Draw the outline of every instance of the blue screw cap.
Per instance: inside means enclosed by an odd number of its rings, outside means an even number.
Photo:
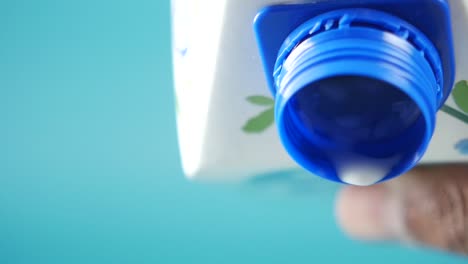
[[[370,185],[393,178],[414,167],[423,156],[429,144],[435,128],[436,113],[450,92],[453,81],[453,55],[446,49],[452,45],[450,37],[445,40],[447,47],[441,49],[417,27],[398,16],[376,9],[360,7],[334,8],[306,19],[299,24],[279,27],[283,34],[288,32],[288,36],[272,40],[271,36],[266,37],[264,29],[272,25],[271,17],[279,18],[288,6],[280,6],[278,10],[267,9],[256,22],[259,44],[271,90],[275,97],[275,117],[281,141],[292,158],[300,165],[314,174],[333,181],[357,185]],[[323,12],[323,5],[315,8]],[[274,21],[279,25],[286,21]],[[311,9],[317,4],[308,4]],[[442,10],[444,15],[448,10]]]

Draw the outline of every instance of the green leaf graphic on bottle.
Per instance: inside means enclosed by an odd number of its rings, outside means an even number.
[[[442,111],[459,120],[467,124],[468,124],[468,82],[465,80],[457,82],[452,92],[452,96],[458,108],[452,107],[448,105],[444,105],[441,109]]]
[[[464,113],[468,113],[468,82],[465,80],[457,83],[452,93],[454,100],[456,104]]]
[[[268,107],[267,109],[261,112],[257,115],[249,119],[243,127],[242,130],[247,133],[260,133],[264,131],[270,127],[274,122],[274,100],[265,96],[258,95],[254,96],[250,96],[246,98],[248,102],[255,105],[260,106]]]
[[[274,100],[268,97],[264,96],[249,96],[251,97],[247,97],[247,101],[253,104],[263,106],[273,106],[274,104]]]
[[[457,108],[445,105],[440,109],[444,112],[464,123],[468,125],[468,83],[465,79],[461,81],[457,82],[452,92],[452,96],[455,102]],[[455,144],[455,148],[460,154],[464,155],[468,155],[468,139],[463,139]]]
[[[468,83],[466,80],[459,82],[456,85],[452,94],[454,98],[454,100],[458,107],[466,114],[468,114]],[[455,147],[460,153],[464,155],[468,155],[468,139],[463,139],[456,144]],[[464,122],[468,124],[468,116],[464,114]]]

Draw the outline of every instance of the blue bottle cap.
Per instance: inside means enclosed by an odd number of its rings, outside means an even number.
[[[315,17],[299,26],[287,38],[280,49],[273,73],[276,99],[275,116],[282,143],[292,158],[299,164],[316,175],[335,181],[358,185],[369,185],[396,177],[413,167],[423,156],[434,132],[436,113],[443,102],[444,75],[438,51],[430,40],[419,30],[403,20],[387,13],[370,9],[353,9],[334,10]]]

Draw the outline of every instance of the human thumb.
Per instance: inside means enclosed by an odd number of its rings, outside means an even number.
[[[428,166],[415,169],[407,174],[386,183],[368,187],[345,187],[338,197],[336,209],[338,222],[347,234],[355,238],[366,240],[396,240],[406,243],[419,244],[435,248],[468,255],[468,165],[452,165],[450,166]]]

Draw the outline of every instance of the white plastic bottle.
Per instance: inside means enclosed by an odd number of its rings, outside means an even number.
[[[303,168],[316,175],[339,182],[358,185],[368,185],[395,177],[418,164],[427,163],[468,162],[468,49],[468,0],[426,1],[412,19],[405,16],[403,9],[422,1],[371,0],[361,1],[345,0],[299,1],[232,0],[220,1],[172,0],[173,63],[179,139],[183,169],[190,179],[215,181],[238,180],[270,172],[293,168]],[[310,77],[321,70],[314,61],[310,74],[293,74],[298,67],[329,52],[352,49],[356,50],[366,46],[373,47],[377,37],[369,36],[378,29],[397,41],[370,53],[388,63],[393,52],[383,55],[386,48],[398,47],[402,49],[399,63],[416,67],[414,72],[407,69],[398,74],[391,70],[381,77],[367,76],[372,81],[354,78],[373,71],[372,61],[353,60],[343,64],[344,58],[361,54],[354,52],[330,57],[336,64],[324,65],[325,75],[311,81]],[[333,30],[346,31],[343,35],[357,37],[363,29],[365,37],[344,47],[338,46],[326,51],[333,43],[333,37],[320,49],[310,50]],[[440,27],[444,21],[444,3],[446,7],[448,31],[444,41],[436,38],[437,33],[424,28],[417,20],[431,16]],[[409,72],[409,80],[420,73],[424,76],[417,79],[422,92],[409,92],[392,81]],[[392,23],[374,25],[376,11],[390,16]],[[389,92],[382,94],[380,87],[371,91],[347,88],[370,86],[374,87],[391,86]],[[406,44],[423,55],[405,58]],[[413,128],[422,115],[425,122],[420,130]],[[301,35],[300,26],[307,28],[307,34]],[[314,29],[314,23],[320,23],[321,30]],[[374,112],[387,117],[365,115]],[[283,59],[279,51],[286,51],[287,56]],[[394,121],[397,114],[404,123]],[[339,111],[334,109],[333,104],[342,106]],[[347,31],[347,26],[358,31]],[[433,118],[428,114],[434,108]],[[394,88],[404,93],[393,92]],[[304,83],[296,84],[300,78]],[[308,85],[314,88],[302,89]],[[448,66],[453,59],[453,67]],[[337,71],[333,76],[329,71]]]

